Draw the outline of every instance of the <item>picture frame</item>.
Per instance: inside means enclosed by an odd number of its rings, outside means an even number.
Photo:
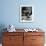
[[[33,22],[34,20],[34,6],[32,5],[20,5],[20,22]]]

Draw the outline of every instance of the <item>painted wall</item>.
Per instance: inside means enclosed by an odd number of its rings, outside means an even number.
[[[10,24],[12,24],[16,27],[14,28],[21,28],[19,29],[27,28],[31,28],[32,26],[32,28],[36,27],[41,27],[42,29],[46,29],[46,0],[0,0],[0,32],[1,30],[1,29],[5,27]],[[33,5],[34,7],[34,13],[35,21],[30,23],[21,23],[19,19],[20,13],[20,5]],[[44,30],[45,31],[46,33],[46,30]],[[39,26],[39,25],[40,25],[41,26]]]

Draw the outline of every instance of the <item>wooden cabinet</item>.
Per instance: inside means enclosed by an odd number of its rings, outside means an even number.
[[[2,45],[5,46],[44,46],[44,40],[45,36],[44,38],[45,35],[44,34],[46,33],[42,32],[4,32],[3,35],[3,40]]]

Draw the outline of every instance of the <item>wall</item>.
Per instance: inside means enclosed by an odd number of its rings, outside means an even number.
[[[46,20],[45,22],[46,18],[46,7],[45,3],[46,5],[46,0],[39,0],[41,1],[37,0],[2,0],[0,1],[1,3],[1,9],[0,22],[0,26],[2,24],[6,26],[10,24],[12,24],[17,28],[25,28],[34,27],[38,27],[40,24],[41,27],[45,27],[46,29]],[[19,12],[20,8],[20,5],[33,5],[34,7],[34,13],[35,21],[30,23],[22,23],[19,21],[20,11]]]

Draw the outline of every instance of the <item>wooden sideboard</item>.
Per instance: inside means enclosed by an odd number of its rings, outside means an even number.
[[[2,45],[5,46],[44,46],[45,37],[45,33],[43,32],[3,32],[3,40]]]

